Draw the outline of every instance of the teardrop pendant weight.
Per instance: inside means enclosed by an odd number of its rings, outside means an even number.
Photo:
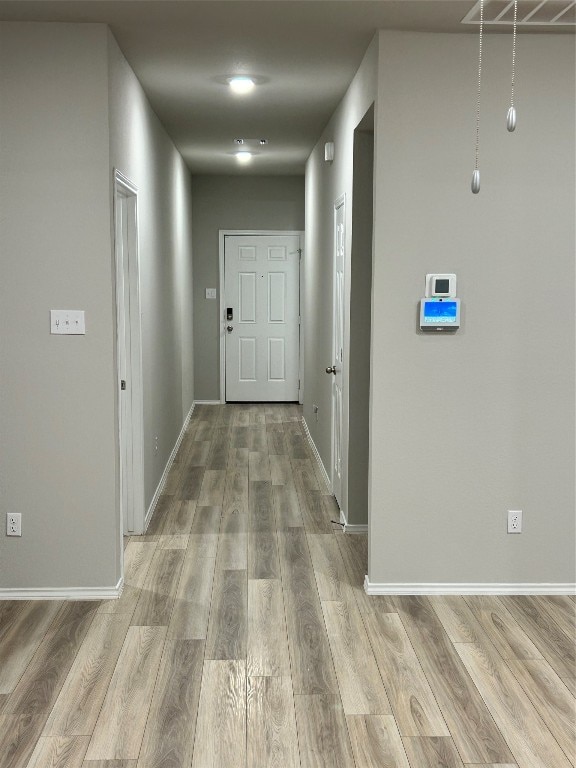
[[[478,194],[480,190],[480,173],[479,169],[475,169],[473,173],[471,185],[471,190],[473,194]]]
[[[507,115],[507,119],[506,123],[508,132],[514,132],[516,125],[516,111],[514,105],[516,70],[516,59],[517,37],[517,22],[518,0],[514,0],[513,36],[512,39],[512,62],[511,85],[511,91],[510,106]]]

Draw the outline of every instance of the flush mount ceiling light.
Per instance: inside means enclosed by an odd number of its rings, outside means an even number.
[[[261,154],[260,148],[268,144],[268,140],[263,138],[259,139],[251,138],[245,138],[237,137],[233,141],[237,148],[235,151],[231,152],[240,164],[245,164],[250,163],[254,156]]]
[[[241,95],[245,95],[251,92],[254,88],[256,84],[254,79],[252,77],[244,76],[234,76],[229,78],[228,79],[228,84],[231,90],[236,94]]]

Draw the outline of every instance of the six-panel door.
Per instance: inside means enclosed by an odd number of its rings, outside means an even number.
[[[300,244],[298,235],[235,235],[225,237],[225,312],[226,358],[226,401],[260,402],[273,401],[297,401],[299,393],[299,280]]]

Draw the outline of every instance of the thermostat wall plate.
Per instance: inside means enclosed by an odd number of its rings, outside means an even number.
[[[430,297],[421,299],[420,314],[420,329],[424,331],[436,331],[455,330],[460,327],[460,300],[456,298]]]
[[[457,294],[456,274],[426,274],[425,297],[450,297],[455,298]]]

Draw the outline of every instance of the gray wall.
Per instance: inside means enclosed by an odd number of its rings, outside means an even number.
[[[113,37],[109,34],[110,98],[110,167],[118,169],[138,187],[139,246],[143,352],[145,499],[149,505],[193,400],[192,275],[192,249],[190,175],[182,159],[149,104],[134,74],[119,49]],[[155,452],[155,437],[159,448]]]
[[[375,37],[343,100],[321,136],[307,163],[306,174],[306,232],[304,318],[305,352],[304,393],[304,416],[327,472],[331,474],[331,407],[332,377],[325,375],[325,367],[332,363],[334,224],[334,202],[344,194],[346,199],[346,302],[350,307],[352,265],[354,132],[376,98],[378,41]],[[342,507],[347,518],[351,510],[350,522],[359,523],[366,522],[365,500],[356,505],[349,498],[348,485],[345,481],[342,496]],[[343,453],[343,460],[348,466],[348,475],[357,478],[365,472],[366,464],[365,442],[359,455],[352,451]],[[343,400],[345,443],[348,439],[349,407],[350,393],[346,384],[352,359],[345,357]],[[363,361],[366,374],[369,369],[369,349],[356,347],[355,365],[361,366]],[[328,141],[335,141],[335,157],[332,163],[324,162],[324,144]],[[350,313],[348,311],[345,326],[345,339],[351,339]],[[353,434],[351,446],[361,440],[361,436]],[[313,412],[314,404],[319,408],[317,421]],[[369,274],[371,264],[367,264]],[[362,258],[358,252],[355,257]]]
[[[114,166],[121,170],[139,186],[139,210],[144,362],[144,386],[147,502],[153,494],[192,400],[191,253],[189,174],[143,96],[141,89],[104,24],[0,23],[0,257],[0,318],[5,329],[0,335],[0,520],[10,511],[22,513],[23,538],[0,537],[0,589],[78,589],[115,587],[121,574],[121,523],[119,515],[115,353],[115,305],[111,202]],[[85,309],[87,334],[73,338],[49,334],[49,309]],[[159,434],[160,452],[152,454],[153,434]]]
[[[2,278],[0,282],[0,431],[3,440],[0,455],[0,588],[115,586],[120,576],[120,529],[115,487],[116,457],[114,350],[108,147],[107,31],[103,25],[80,25],[0,23],[0,255]],[[85,309],[86,336],[50,336],[49,309]],[[7,511],[22,513],[22,538],[6,538],[4,524]]]
[[[194,290],[194,328],[195,400],[220,400],[219,368],[220,362],[219,342],[219,300],[206,300],[205,288],[219,288],[219,229],[303,231],[304,227],[304,178],[300,176],[265,177],[219,176],[195,176],[192,180],[192,190]]]
[[[376,583],[561,583],[574,582],[575,499],[574,392],[575,116],[574,112],[575,50],[572,36],[521,35],[518,46],[517,79],[518,128],[511,136],[504,126],[509,99],[510,37],[485,36],[480,162],[483,190],[476,196],[469,191],[474,158],[477,39],[473,36],[381,32],[376,144],[374,299],[380,301],[373,313],[370,488],[370,581]],[[463,304],[463,323],[456,335],[421,335],[415,325],[426,272],[457,272],[459,295]],[[521,535],[506,535],[506,509],[524,509],[524,531]]]

